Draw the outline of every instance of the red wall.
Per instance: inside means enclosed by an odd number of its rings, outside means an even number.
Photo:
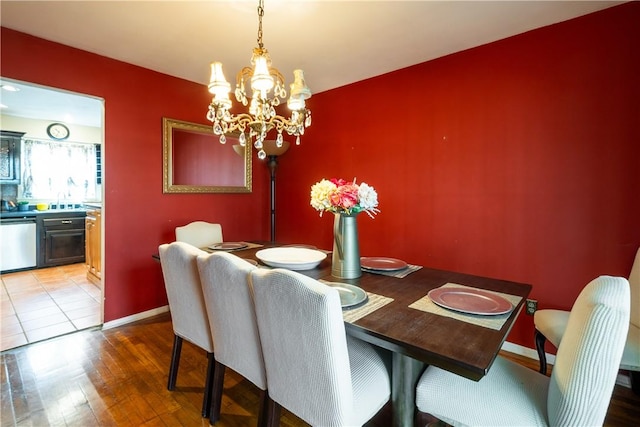
[[[175,227],[197,219],[222,223],[225,240],[269,239],[268,168],[256,159],[254,163],[253,194],[162,194],[162,116],[207,125],[205,115],[211,98],[205,86],[179,79],[121,62],[2,28],[1,47],[2,76],[100,97],[105,100],[104,183],[105,258],[104,269],[105,292],[104,321],[110,321],[165,305],[167,301],[159,265],[150,257],[161,243],[173,241]]]
[[[640,65],[636,41],[640,39],[640,4],[634,2],[313,96],[308,102],[315,121],[298,146],[293,146],[278,161],[278,240],[331,247],[332,217],[320,217],[309,205],[310,186],[322,178],[341,177],[366,182],[378,189],[381,212],[377,218],[359,217],[361,255],[393,256],[421,265],[531,283],[540,307],[569,308],[582,287],[599,274],[628,275],[640,238],[640,128]],[[106,103],[105,179],[106,237],[106,322],[166,304],[159,267],[149,258],[160,243],[173,239],[173,227],[197,218],[223,223],[225,240],[268,239],[268,174],[266,166],[254,158],[252,195],[162,195],[162,116],[202,123],[210,99],[205,87],[2,28],[2,76],[104,97]],[[532,317],[521,315],[508,340],[533,348]]]
[[[640,244],[640,36],[640,3],[634,2],[316,95],[308,101],[315,120],[298,147],[294,146],[281,158],[278,173],[278,233],[281,240],[307,242],[329,249],[332,244],[332,217],[320,217],[309,205],[309,187],[322,178],[339,177],[367,182],[378,190],[381,212],[375,219],[359,216],[361,256],[394,256],[413,263],[533,284],[532,298],[539,300],[539,307],[569,309],[580,290],[592,279],[603,274],[628,276],[635,252]],[[508,340],[533,348],[533,317],[521,315]]]
[[[172,166],[172,182],[177,185],[210,186],[214,183],[218,186],[228,186],[245,187],[245,158],[238,155],[232,147],[231,140],[224,144],[218,143],[218,136],[182,130],[174,129],[172,133]],[[211,158],[217,159],[215,168],[211,167]]]

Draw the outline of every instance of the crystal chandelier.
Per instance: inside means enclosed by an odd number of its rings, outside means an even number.
[[[276,108],[287,96],[284,76],[275,68],[271,67],[271,59],[262,41],[262,18],[264,14],[264,0],[259,0],[257,11],[259,20],[257,41],[258,47],[254,48],[251,60],[251,67],[245,67],[236,75],[235,98],[245,106],[249,105],[248,113],[234,115],[229,112],[232,104],[229,98],[230,86],[223,74],[222,63],[214,61],[211,65],[211,77],[208,89],[214,95],[207,114],[207,119],[213,122],[213,132],[220,137],[220,143],[225,144],[227,134],[239,131],[239,141],[242,146],[254,139],[254,145],[258,152],[258,157],[262,160],[266,158],[263,144],[269,131],[275,129],[277,133],[276,140],[277,148],[283,145],[283,132],[296,137],[296,144],[300,145],[300,136],[304,134],[305,128],[311,126],[311,112],[305,106],[305,100],[311,98],[311,93],[305,82],[303,70],[294,70],[294,81],[290,86],[290,94],[287,104],[292,114],[288,119],[276,113]],[[252,88],[250,96],[247,91],[248,87]]]

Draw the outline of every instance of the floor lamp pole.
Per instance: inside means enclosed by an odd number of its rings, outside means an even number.
[[[276,189],[275,185],[276,181],[276,171],[278,163],[276,155],[268,155],[268,165],[270,172],[270,218],[271,222],[270,235],[271,242],[275,242],[276,230]]]
[[[278,156],[283,154],[289,149],[289,142],[283,140],[281,145],[278,145],[277,141],[273,140],[264,140],[263,145],[264,149],[267,154],[267,165],[270,171],[270,200],[271,242],[275,242],[276,238],[276,171],[278,164]]]

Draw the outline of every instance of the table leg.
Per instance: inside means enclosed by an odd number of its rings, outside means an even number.
[[[392,359],[392,388],[391,392],[393,425],[395,427],[412,427],[414,423],[415,401],[416,388],[417,382],[426,365],[424,363],[405,355],[393,352]]]

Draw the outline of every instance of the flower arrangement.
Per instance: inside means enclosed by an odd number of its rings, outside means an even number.
[[[334,213],[343,213],[349,215],[362,212],[366,212],[371,217],[380,212],[377,208],[378,204],[377,194],[374,188],[363,182],[357,185],[355,177],[352,183],[341,179],[334,178],[330,180],[323,179],[315,184],[311,188],[311,199],[310,203],[312,207],[320,212],[320,217],[326,211]]]

